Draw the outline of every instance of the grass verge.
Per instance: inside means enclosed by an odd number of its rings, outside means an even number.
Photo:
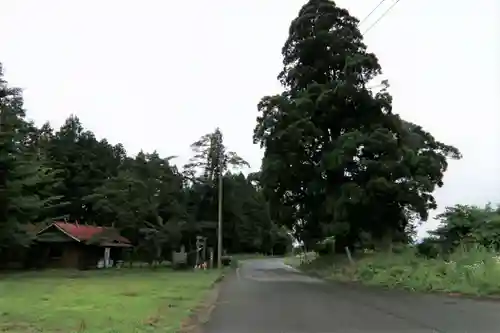
[[[356,258],[355,263],[351,265],[344,256],[334,257],[319,257],[309,262],[300,263],[297,259],[287,261],[291,264],[308,273],[328,279],[342,282],[353,281],[368,285],[428,292],[444,292],[452,294],[458,294],[484,296],[489,295],[500,295],[500,264],[496,258],[496,253],[480,247],[467,250],[460,249],[445,260],[440,258],[436,259],[429,259],[418,256],[415,251],[409,250],[399,253],[376,253]]]
[[[177,332],[181,325],[210,293],[214,285],[221,277],[222,270],[192,271],[179,272],[166,269],[151,270],[145,269],[76,272],[56,271],[17,274],[0,277],[0,332],[10,333],[53,332],[63,332],[67,333],[78,332],[92,333],[131,332],[137,333],[148,332]]]

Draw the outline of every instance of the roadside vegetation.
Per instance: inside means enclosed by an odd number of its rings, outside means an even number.
[[[438,229],[432,232],[430,236],[415,244],[398,244],[390,251],[376,251],[372,249],[359,249],[351,263],[346,255],[334,254],[322,248],[323,255],[317,256],[301,254],[288,259],[288,263],[310,273],[329,279],[340,281],[354,281],[369,285],[375,285],[394,288],[401,288],[416,291],[437,291],[451,293],[479,295],[500,295],[500,257],[499,252],[500,208],[494,208],[490,205],[483,207],[457,205],[439,216],[441,223]]]

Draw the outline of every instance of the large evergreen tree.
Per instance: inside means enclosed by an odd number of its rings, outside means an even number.
[[[246,161],[239,156],[236,152],[228,151],[224,144],[222,133],[218,127],[215,131],[204,135],[198,140],[193,143],[191,147],[193,154],[188,164],[184,165],[184,174],[186,178],[190,180],[187,184],[190,198],[190,210],[196,220],[216,223],[217,219],[217,207],[218,199],[217,192],[219,188],[219,184],[218,180],[226,174],[231,169],[237,169],[249,165]]]
[[[34,125],[26,120],[21,89],[11,88],[3,78],[3,71],[0,63],[0,250],[15,246],[27,246],[31,240],[24,227],[29,223],[36,222],[46,217],[45,210],[59,198],[54,197],[47,189],[53,186],[57,179],[51,169],[44,166],[36,148],[36,140],[38,132]]]
[[[184,166],[184,172],[188,175],[193,176],[201,171],[202,179],[214,185],[219,176],[231,169],[237,169],[243,167],[249,167],[249,163],[239,156],[236,152],[227,150],[224,144],[222,132],[218,127],[215,131],[204,135],[198,140],[194,142],[191,146],[193,154],[188,164]]]
[[[58,194],[64,197],[69,204],[61,211],[61,215],[66,216],[69,220],[90,223],[95,223],[96,217],[92,210],[92,206],[88,205],[84,199],[107,180],[117,175],[118,168],[125,160],[125,151],[121,145],[112,146],[105,140],[97,140],[93,132],[85,130],[78,117],[71,115],[54,135],[46,145],[49,156],[48,163],[54,170],[61,170],[63,181],[61,185],[57,190]]]
[[[357,27],[358,20],[330,0],[309,0],[290,25],[289,36],[282,50],[284,66],[279,78],[285,89],[280,95],[264,97],[259,104],[260,112],[254,138],[265,150],[262,167],[261,182],[271,203],[274,217],[282,224],[295,231],[298,238],[311,245],[328,236],[335,235],[337,249],[354,245],[363,233],[367,233],[375,240],[390,240],[405,232],[408,222],[407,211],[416,212],[425,221],[429,209],[436,207],[432,193],[436,186],[442,186],[442,174],[447,169],[447,157],[459,158],[460,154],[456,148],[441,143],[419,127],[404,121],[392,111],[392,98],[386,90],[375,93],[368,88],[368,83],[382,71],[375,55],[366,51],[362,36]]]

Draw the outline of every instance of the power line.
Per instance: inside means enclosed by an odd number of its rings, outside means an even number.
[[[379,18],[362,33],[363,36],[370,30],[378,23],[382,20],[382,18],[386,16],[395,6],[400,0],[396,0]],[[358,26],[363,22],[385,2],[385,0],[381,0],[379,4],[363,19],[358,23]],[[350,65],[348,60],[350,59],[346,58],[343,69],[342,71],[345,72]],[[384,85],[382,84],[381,84],[371,88],[375,88]]]
[[[380,22],[382,18],[386,16],[395,6],[401,0],[396,0],[379,18],[371,25],[364,31],[363,35],[364,35],[370,30],[379,22]]]
[[[380,7],[386,0],[381,0],[377,6],[366,16],[358,23],[358,26],[362,24],[365,21]]]

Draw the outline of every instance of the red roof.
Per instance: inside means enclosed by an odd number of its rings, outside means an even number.
[[[109,228],[97,226],[81,225],[81,224],[62,222],[54,222],[53,224],[62,231],[79,241],[88,241],[93,237],[99,234],[110,230],[115,231],[115,228]],[[116,233],[113,237],[114,240],[121,243],[130,244],[129,240],[122,236],[116,231]]]

